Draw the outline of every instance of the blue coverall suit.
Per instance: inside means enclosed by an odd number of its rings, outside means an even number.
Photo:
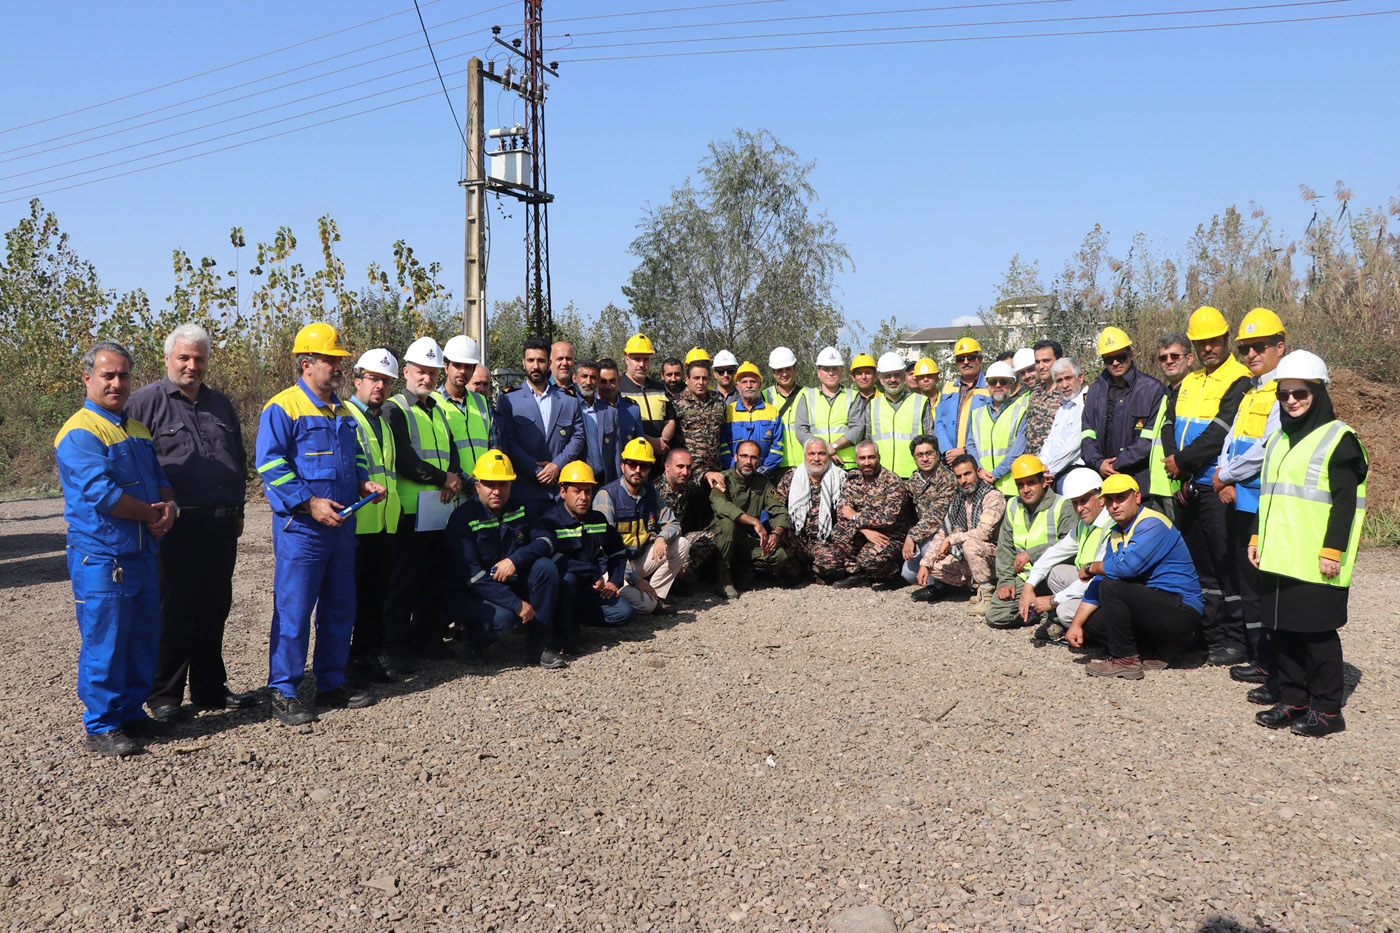
[[[550,647],[560,572],[547,553],[548,549],[529,524],[523,504],[511,497],[498,519],[473,495],[452,513],[444,532],[443,544],[447,553],[449,578],[452,582],[451,607],[457,621],[470,624],[478,650],[496,639],[513,624],[519,624],[518,612],[526,599],[535,611],[535,620],[524,625],[532,652]],[[497,563],[508,558],[516,566],[516,572],[507,582],[497,582],[490,572]]]
[[[81,636],[77,693],[84,706],[84,725],[88,734],[102,734],[147,717],[142,707],[152,688],[160,636],[160,615],[157,556],[158,544],[143,522],[112,517],[110,513],[124,493],[149,504],[160,501],[159,489],[170,485],[156,457],[149,430],[137,420],[109,413],[89,400],[65,424],[55,438],[56,457],[64,496],[64,516],[68,524],[67,559]]]
[[[322,403],[302,381],[276,395],[267,403],[260,417],[255,459],[274,517],[274,603],[269,650],[269,687],[293,698],[305,672],[312,610],[316,609],[316,647],[313,664],[318,692],[342,687],[356,611],[355,556],[355,522],[353,518],[332,529],[310,517],[309,501],[314,495],[348,506],[358,501],[361,484],[369,480],[366,463],[357,438],[355,420],[347,407],[333,395],[329,403]]]
[[[579,520],[561,501],[541,517],[536,533],[538,539],[547,544],[560,572],[557,616],[552,620],[556,642],[566,645],[578,636],[577,621],[580,617],[589,624],[623,625],[632,621],[636,610],[630,602],[618,595],[605,600],[592,586],[600,579],[606,578],[621,590],[628,565],[627,549],[617,529],[608,524],[603,514],[591,509]]]

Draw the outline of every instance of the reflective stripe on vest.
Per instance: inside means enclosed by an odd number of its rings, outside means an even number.
[[[896,409],[883,392],[871,399],[869,406],[870,439],[876,444],[880,454],[881,463],[901,478],[911,477],[917,468],[909,443],[923,430],[923,420],[929,399],[915,393],[906,394]]]
[[[1332,504],[1329,471],[1330,460],[1342,438],[1355,432],[1345,422],[1335,421],[1310,433],[1293,447],[1287,434],[1279,430],[1267,443],[1261,481],[1258,554],[1260,570],[1312,583],[1341,587],[1349,586],[1366,509],[1366,484],[1364,479],[1357,489],[1356,510],[1338,576],[1327,578],[1320,573],[1319,560]]]
[[[803,450],[796,440],[795,423],[798,405],[805,388],[794,386],[792,404],[787,406],[787,411],[782,413],[780,419],[784,427],[784,447],[781,467],[793,467],[803,462]],[[780,412],[789,399],[781,395],[776,386],[770,386],[762,392],[767,402]]]
[[[467,391],[465,407],[460,407],[440,388],[433,393],[446,419],[454,446],[457,451],[460,471],[464,474],[470,475],[478,458],[489,450],[490,416],[484,399],[478,393]]]
[[[379,419],[383,440],[382,446],[366,414],[353,401],[347,405],[355,420],[361,447],[365,457],[369,480],[384,485],[387,491],[385,500],[362,507],[356,514],[356,534],[371,534],[386,531],[393,534],[397,529],[400,513],[400,502],[396,477],[393,467],[395,451],[392,431],[381,414]]]
[[[446,472],[450,462],[451,435],[444,412],[435,407],[431,414],[401,393],[390,398],[386,404],[394,405],[404,412],[411,445],[424,462]],[[416,515],[419,493],[440,488],[399,477],[397,483],[402,512],[407,515]]]
[[[808,394],[807,402],[813,437],[822,438],[832,448],[844,436],[849,424],[849,406],[855,394],[851,388],[839,388],[835,397],[828,397],[819,386],[805,390]],[[799,449],[799,461],[802,457],[803,451]]]
[[[1014,437],[1028,410],[1030,398],[1030,392],[1023,392],[1019,397],[1011,402],[996,419],[992,419],[990,403],[981,406],[972,414],[971,431],[978,450],[979,466],[989,473],[993,472],[1008,455]],[[1015,483],[1009,471],[995,481],[994,485],[997,490],[1010,497],[1016,495]]]
[[[1161,435],[1170,396],[1164,396],[1160,403],[1156,417],[1151,427],[1141,433],[1140,437],[1151,439],[1149,459],[1147,494],[1164,498],[1172,497],[1180,490],[1182,483],[1167,474],[1164,463],[1165,451]]]
[[[1102,527],[1091,524],[1085,524],[1081,519],[1077,531],[1077,547],[1075,563],[1075,568],[1086,566],[1094,561],[1099,548],[1109,529],[1108,525]]]
[[[1028,512],[1023,502],[1018,498],[1009,503],[1005,519],[1011,523],[1014,545],[1017,553],[1042,545],[1048,544],[1055,535],[1059,520],[1071,501],[1048,490],[1045,495],[1056,500],[1051,506],[1033,514]],[[1020,579],[1027,580],[1034,565],[1028,561],[1019,575]],[[1016,522],[1019,515],[1029,517],[1029,524]]]
[[[1208,375],[1202,370],[1190,373],[1184,378],[1178,391],[1175,409],[1175,423],[1177,447],[1181,449],[1189,445],[1214,422],[1218,421],[1219,408],[1226,390],[1240,378],[1251,378],[1251,372],[1232,355],[1214,371]],[[1192,477],[1197,482],[1209,483],[1219,456],[1211,456]],[[1220,421],[1222,428],[1228,430],[1229,426]]]
[[[1271,381],[1249,391],[1241,402],[1232,429],[1232,439],[1228,454],[1232,458],[1242,456],[1257,444],[1262,443],[1270,415],[1278,403],[1276,397],[1277,382]],[[1257,512],[1260,495],[1260,479],[1258,475],[1235,485],[1236,495],[1235,508],[1240,511]]]

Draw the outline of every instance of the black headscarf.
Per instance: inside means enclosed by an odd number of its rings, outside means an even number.
[[[1299,417],[1291,416],[1284,405],[1280,402],[1279,410],[1281,429],[1295,444],[1314,430],[1336,420],[1336,415],[1325,384],[1319,381],[1309,381],[1305,384],[1313,391],[1313,398],[1308,410]]]

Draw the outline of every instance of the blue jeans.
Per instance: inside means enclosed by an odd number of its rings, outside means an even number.
[[[505,582],[506,586],[521,599],[529,603],[535,612],[535,619],[523,625],[531,650],[541,650],[551,644],[560,581],[557,567],[552,560],[539,559],[534,561],[524,579],[518,574]],[[496,640],[511,627],[522,623],[514,609],[489,602],[478,595],[473,588],[458,591],[453,601],[454,618],[469,625],[476,648],[483,648]]]
[[[559,606],[556,631],[561,642],[571,641],[578,636],[578,624],[616,626],[628,624],[634,618],[635,608],[630,602],[618,595],[605,600],[592,587],[595,580],[574,572],[566,572],[560,578]]]
[[[84,727],[89,734],[99,734],[120,728],[123,724],[147,718],[142,707],[152,688],[160,640],[160,611],[157,556],[151,555],[115,558],[96,557],[68,547],[67,558],[81,640],[76,692],[84,707]]]

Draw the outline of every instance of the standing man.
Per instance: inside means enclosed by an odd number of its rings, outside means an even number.
[[[157,543],[171,528],[179,511],[145,426],[123,411],[130,393],[132,355],[117,343],[103,340],[88,350],[81,361],[87,397],[82,408],[67,421],[54,440],[64,499],[64,514],[67,525],[67,560],[81,637],[77,691],[84,708],[85,748],[105,756],[126,756],[138,750],[133,739],[158,734],[161,727],[146,716],[141,704],[150,696],[161,638],[160,595],[158,588]]]
[[[392,473],[395,462],[394,436],[383,413],[383,404],[390,395],[390,387],[398,376],[398,363],[388,349],[378,348],[364,353],[356,364],[355,391],[348,408],[356,423],[357,436],[370,480],[387,487],[384,500],[364,506],[355,514],[356,546],[355,558],[356,611],[347,676],[351,681],[389,683],[395,679],[384,667],[379,657],[385,648],[385,616],[394,557],[394,542],[402,514],[397,486]]]
[[[1136,368],[1131,339],[1118,327],[1106,327],[1097,338],[1097,351],[1105,369],[1089,388],[1083,409],[1081,452],[1085,465],[1106,477],[1119,472],[1131,474],[1138,483],[1148,472],[1151,441],[1149,428],[1166,389],[1159,381]]]
[[[549,364],[551,376],[550,381],[566,393],[572,394],[575,363],[574,350],[569,342],[560,340],[553,343],[550,347],[550,355]]]
[[[709,389],[709,366],[697,358],[687,365],[686,389],[674,402],[678,426],[677,446],[683,446],[693,458],[692,468],[697,478],[716,476],[722,470],[721,457],[727,420],[727,406],[718,392]]]
[[[647,481],[656,460],[648,443],[640,438],[629,442],[622,455],[622,475],[620,479],[599,489],[594,498],[594,507],[621,536],[631,568],[628,585],[623,588],[622,594],[640,614],[669,614],[675,611],[667,600],[672,584],[684,571],[690,545],[669,507],[665,505],[655,487]]]
[[[759,445],[762,459],[759,469],[772,483],[781,470],[785,447],[784,427],[778,416],[778,409],[767,402],[760,391],[761,375],[754,363],[745,361],[738,371],[739,399],[728,405],[720,453],[722,467],[732,468],[738,443],[747,440]]]
[[[1039,383],[1034,353],[1030,348],[1019,348],[1013,355],[1011,365],[1018,383],[1016,390],[1016,394],[1023,392],[1029,393],[1035,389]]]
[[[296,690],[304,677],[313,607],[317,633],[314,666],[317,688],[315,706],[361,708],[374,702],[370,694],[345,689],[345,671],[356,612],[354,524],[341,512],[363,497],[386,494],[385,486],[370,481],[352,414],[335,394],[341,385],[343,360],[348,356],[333,326],[319,321],[301,328],[293,344],[301,375],[297,384],[275,395],[262,410],[256,444],[255,460],[273,514],[274,606],[271,626],[269,687],[272,713],[286,725],[303,725],[315,718],[314,709],[301,704]]]
[[[908,497],[900,478],[882,465],[878,446],[873,441],[862,441],[856,448],[857,469],[848,472],[842,491],[837,514],[838,520],[832,534],[833,551],[830,563],[819,559],[813,568],[836,588],[851,588],[867,584],[878,590],[893,590],[905,584],[900,572],[904,537],[908,524],[906,516]]]
[[[492,386],[490,372],[486,365],[478,364],[472,371],[467,383],[466,388],[482,397],[488,404],[488,416],[492,408]]]
[[[853,358],[850,369],[854,392],[849,408],[847,429],[844,435],[832,444],[834,457],[842,461],[843,470],[855,467],[854,445],[868,438],[868,406],[880,392],[875,359],[868,354],[860,353]]]
[[[1081,444],[1083,409],[1086,392],[1082,367],[1075,358],[1064,358],[1055,361],[1051,368],[1054,393],[1058,406],[1049,431],[1037,453],[1051,475],[1062,478],[1073,466],[1082,465]],[[1030,447],[1030,415],[1034,412],[1037,399],[1032,395],[1031,408],[1027,415],[1027,444],[1029,452],[1037,452]]]
[[[953,353],[959,377],[944,384],[936,409],[936,436],[945,461],[951,465],[954,459],[964,453],[972,409],[987,398],[986,384],[981,373],[982,351],[979,343],[972,337],[963,337],[955,343]]]
[[[920,562],[941,526],[958,487],[950,470],[942,468],[935,438],[928,434],[921,434],[910,441],[917,469],[915,473],[904,481],[904,487],[915,509],[915,521],[906,534],[902,547],[903,564],[901,574],[905,582],[911,584],[916,583]]]
[[[497,404],[497,432],[500,446],[511,459],[517,479],[512,487],[516,503],[524,506],[531,520],[546,511],[557,494],[558,475],[564,464],[584,457],[586,441],[582,413],[578,400],[549,382],[548,361],[549,342],[544,337],[531,337],[525,342],[523,360],[526,379],[521,389],[501,395]]]
[[[634,438],[643,436],[640,408],[634,401],[621,395],[619,389],[619,374],[618,365],[614,359],[604,357],[598,360],[598,374],[597,395],[617,409],[619,429],[619,470],[620,468],[620,448]]]
[[[1160,404],[1150,429],[1142,434],[1150,438],[1152,443],[1149,454],[1150,464],[1142,494],[1144,503],[1174,522],[1178,514],[1176,496],[1183,483],[1168,476],[1165,467],[1165,448],[1162,436],[1162,426],[1166,421],[1167,412],[1174,409],[1180,384],[1194,367],[1195,359],[1191,343],[1185,334],[1173,332],[1159,337],[1157,361],[1166,379],[1167,391]]]
[[[230,692],[222,652],[225,623],[232,604],[232,580],[243,523],[246,479],[246,454],[238,415],[228,397],[204,383],[211,349],[208,333],[196,324],[182,324],[165,341],[166,378],[132,393],[125,412],[149,429],[156,455],[181,507],[180,520],[163,540],[159,555],[161,637],[149,707],[151,717],[162,722],[179,715],[188,679],[191,702],[199,709],[247,708],[258,703],[255,695]]]
[[[934,408],[924,396],[908,390],[904,380],[903,361],[893,352],[881,355],[877,368],[884,392],[871,399],[865,409],[864,439],[873,442],[878,450],[880,464],[900,478],[911,477],[917,468],[909,445],[919,434],[934,434]]]
[[[1035,376],[1026,417],[1026,431],[1027,451],[1040,452],[1048,437],[1065,396],[1057,388],[1053,380],[1052,367],[1063,355],[1061,346],[1057,341],[1043,339],[1036,342],[1032,348]],[[1047,461],[1047,467],[1058,473]]]
[[[852,389],[840,387],[844,361],[839,351],[833,346],[828,346],[819,353],[816,360],[818,386],[806,390],[796,404],[792,435],[803,452],[807,443],[815,437],[825,441],[831,458],[839,469],[845,469],[844,459],[837,450],[838,444],[848,448],[851,444],[845,437],[849,425],[850,415],[855,393]]]
[[[1184,485],[1176,497],[1181,505],[1177,525],[1195,564],[1205,604],[1201,625],[1210,648],[1207,661],[1211,665],[1237,665],[1247,660],[1243,614],[1233,559],[1228,547],[1227,508],[1211,482],[1229,425],[1233,424],[1242,398],[1253,387],[1249,370],[1230,353],[1228,323],[1219,311],[1206,305],[1191,315],[1187,335],[1203,368],[1186,376],[1177,390],[1176,403],[1168,410],[1162,429],[1166,474]]]
[[[769,477],[776,483],[784,474],[803,461],[802,446],[794,441],[797,405],[806,392],[796,381],[796,356],[790,348],[780,346],[771,351],[768,362],[775,384],[765,389],[763,395],[765,402],[776,410],[782,423],[785,442],[783,456],[777,472]]]
[[[479,345],[474,339],[464,335],[456,335],[449,339],[442,351],[444,362],[444,382],[433,394],[436,404],[444,414],[457,453],[459,472],[464,476],[470,475],[476,461],[491,445],[491,423],[490,404],[485,397],[469,387],[469,382],[479,367],[480,359]]]
[[[1017,390],[1017,381],[1011,366],[997,361],[987,368],[986,381],[989,396],[985,404],[980,405],[973,411],[966,443],[967,452],[977,458],[981,477],[1009,497],[1016,491],[1010,475],[1012,463],[1027,450],[1025,418],[1031,394],[1024,390]]]
[[[620,415],[617,407],[601,397],[598,392],[599,378],[599,364],[595,361],[581,361],[577,365],[573,375],[575,397],[581,409],[585,439],[585,461],[600,483],[611,482],[620,475],[620,450],[627,439],[621,438]]]
[[[992,628],[1010,628],[1025,624],[1018,611],[1020,593],[1036,563],[1052,544],[1071,532],[1075,526],[1076,516],[1068,500],[1052,492],[1046,480],[1044,466],[1034,455],[1022,455],[1012,466],[1011,474],[1016,484],[1017,497],[1009,502],[998,539],[996,563],[997,589],[990,604],[985,610],[985,623]],[[1049,595],[1049,587],[1042,583],[1036,595]]]
[[[951,472],[958,489],[946,512],[942,526],[920,560],[917,579],[920,588],[911,594],[913,601],[932,602],[937,600],[951,587],[971,586],[974,591],[973,604],[981,607],[990,603],[995,576],[996,538],[1006,507],[1006,498],[978,476],[975,459],[965,453],[953,460]]]
[[[680,359],[673,357],[667,357],[662,364],[662,381],[668,396],[673,402],[684,390],[685,386],[684,365]]]
[[[663,455],[674,433],[676,417],[674,408],[663,384],[649,377],[649,363],[654,353],[651,341],[639,332],[627,341],[624,348],[626,372],[619,380],[619,389],[622,395],[636,403],[640,412],[643,434],[652,445],[657,460]]]
[[[934,360],[928,357],[922,357],[915,363],[913,371],[916,383],[916,391],[927,399],[931,408],[936,408],[940,392],[939,378],[941,374],[937,364]]]
[[[719,593],[726,599],[739,598],[736,579],[745,579],[749,569],[754,568],[776,573],[787,564],[789,557],[783,546],[783,538],[791,527],[786,506],[774,487],[758,469],[762,451],[756,441],[739,441],[735,450],[733,467],[725,472],[723,484],[712,487],[710,497],[714,520],[710,527],[716,543]]]
[[[735,378],[739,364],[737,359],[733,353],[726,349],[720,351],[715,355],[712,366],[716,391],[727,405],[737,400],[738,394]]]

